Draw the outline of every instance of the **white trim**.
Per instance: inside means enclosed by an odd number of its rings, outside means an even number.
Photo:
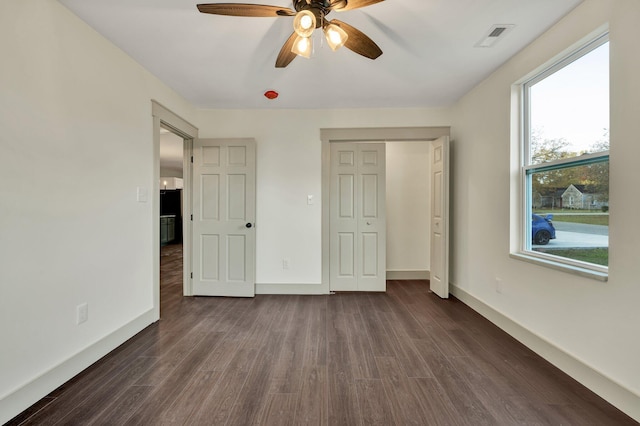
[[[594,50],[609,42],[609,30],[607,24],[606,29],[598,30],[595,36],[589,37],[577,47],[573,47],[565,50],[562,58],[549,61],[539,68],[539,71],[522,83],[526,87],[530,87],[536,84],[585,56]]]
[[[152,104],[152,116],[157,117],[168,127],[183,137],[187,138],[196,138],[198,135],[198,128],[193,125],[186,120],[174,113],[163,105],[154,100],[151,100]]]
[[[153,121],[153,157],[154,165],[153,214],[152,220],[153,226],[153,245],[154,249],[153,264],[153,297],[154,309],[159,320],[160,316],[160,278],[159,273],[160,267],[158,254],[160,249],[159,224],[159,215],[155,213],[159,211],[159,189],[160,169],[159,165],[160,135],[160,126],[166,127],[176,134],[184,139],[183,178],[184,182],[183,197],[183,295],[188,296],[192,295],[191,265],[192,233],[192,225],[190,220],[185,220],[191,216],[191,198],[192,178],[191,161],[193,140],[198,138],[198,128],[154,100],[151,100]]]
[[[430,270],[386,270],[386,280],[430,280]]]
[[[255,283],[255,295],[259,294],[264,295],[268,294],[289,295],[319,295],[330,294],[321,283],[313,284],[287,283]]]
[[[421,141],[434,140],[442,136],[450,136],[450,126],[444,126],[442,127],[409,127],[387,128],[349,128],[327,129],[320,129],[321,139],[324,142],[356,142],[360,141],[373,142],[402,141]]]
[[[151,309],[133,320],[94,343],[17,389],[10,392],[0,399],[0,424],[4,424],[20,413],[63,384],[148,326],[156,321],[154,309]]]
[[[153,151],[152,155],[153,167],[153,186],[151,198],[152,206],[152,216],[151,220],[152,226],[152,247],[153,251],[152,262],[152,285],[154,320],[160,319],[160,232],[160,203],[159,192],[160,186],[159,182],[160,176],[160,131],[162,122],[158,115],[153,115]],[[152,110],[155,105],[152,100]]]
[[[554,64],[564,60],[574,52],[607,33],[610,33],[610,27],[608,22],[598,27],[570,45],[565,49],[556,54],[540,65],[532,69],[526,74],[513,83],[515,84],[513,85],[520,86],[536,77]]]
[[[518,150],[518,173],[519,183],[514,182],[512,173],[511,189],[519,188],[513,199],[519,199],[519,206],[511,201],[510,248],[510,257],[553,269],[607,282],[608,278],[608,267],[592,263],[535,252],[531,247],[532,242],[531,221],[533,191],[532,186],[533,174],[554,170],[563,170],[588,164],[609,160],[609,150],[536,164],[532,164],[531,151],[532,130],[531,125],[531,87],[558,72],[609,42],[608,24],[605,29],[600,29],[554,58],[541,66],[533,73],[512,86],[511,107],[511,126],[520,129],[522,133],[511,132],[512,163],[514,161],[513,150]],[[518,104],[519,110],[514,110],[514,104]],[[518,213],[514,219],[514,212]],[[514,140],[517,134],[518,139]]]
[[[390,142],[413,141],[431,141],[443,136],[450,136],[450,126],[441,127],[409,127],[387,128],[353,128],[331,129],[320,129],[322,173],[321,181],[322,217],[321,253],[322,265],[322,291],[327,295],[330,291],[330,186],[330,143],[351,142]]]
[[[191,158],[193,154],[193,138],[184,140],[183,145],[183,179],[184,185],[182,193],[182,200],[183,204],[182,209],[182,230],[183,252],[183,296],[193,296],[191,275],[192,255],[192,227],[193,223],[190,219],[192,212],[192,191],[193,183]]]
[[[256,295],[260,294],[264,295],[269,294],[311,295],[316,295],[331,294],[331,292],[326,290],[322,283],[305,284],[297,283],[256,283],[255,292]],[[386,270],[386,280],[430,280],[430,270]]]
[[[557,262],[553,260],[548,256],[536,255],[536,252],[527,252],[510,253],[510,257],[514,259],[546,267],[560,271],[604,282],[608,282],[608,272],[604,271],[599,271],[593,267],[581,267],[577,265],[570,264],[569,260],[561,262]]]
[[[451,294],[543,358],[634,419],[640,422],[640,396],[594,368],[583,361],[529,330],[506,315],[498,311],[457,286],[450,283]]]

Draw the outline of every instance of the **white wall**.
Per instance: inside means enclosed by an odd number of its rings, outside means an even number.
[[[153,283],[152,206],[158,184],[154,177],[151,102],[152,97],[188,119],[193,113],[193,108],[114,46],[95,33],[56,1],[25,0],[0,2],[0,153],[0,349],[0,423],[3,423],[153,320]],[[76,326],[76,305],[87,301],[89,308],[89,322]],[[147,189],[150,202],[136,203],[136,187]]]
[[[452,166],[452,281],[462,293],[501,314],[637,396],[640,392],[640,332],[637,248],[640,229],[635,225],[640,199],[623,195],[634,192],[640,182],[639,158],[640,110],[640,62],[635,45],[640,38],[640,4],[635,0],[588,0],[550,31],[514,58],[457,103],[453,116],[449,110],[344,110],[198,111],[54,1],[25,0],[0,2],[0,50],[3,60],[0,70],[0,182],[2,221],[0,225],[0,421],[6,421],[153,319],[153,203],[136,203],[136,187],[144,187],[155,198],[159,175],[154,170],[150,98],[155,99],[200,128],[201,137],[255,137],[258,153],[257,282],[315,284],[321,281],[321,148],[319,128],[361,127],[446,126],[453,123]],[[611,151],[611,198],[610,281],[605,284],[509,259],[510,155],[509,137],[510,85],[611,17],[612,90]],[[607,395],[616,404],[636,413],[640,403],[598,382],[589,384]],[[79,327],[75,323],[76,304],[89,302],[89,321]],[[503,293],[494,292],[495,276],[503,278]],[[283,257],[291,259],[290,270],[281,270]],[[312,206],[305,203],[309,193],[318,201]]]
[[[637,46],[640,35],[640,3],[636,0],[587,0],[553,28],[513,58],[458,102],[454,111],[452,158],[452,210],[452,280],[457,294],[471,302],[515,323],[543,354],[614,403],[640,420],[640,284],[640,265],[638,261],[640,229],[637,225],[637,213],[640,209],[640,197],[627,197],[631,193],[635,194],[640,183],[640,146],[637,142],[640,131],[640,57]],[[608,22],[610,26],[611,68],[611,194],[609,282],[605,283],[526,263],[509,257],[510,206],[514,205],[517,185],[517,170],[509,162],[518,156],[510,153],[510,93],[512,84]],[[502,277],[502,293],[495,291],[495,277]]]
[[[162,167],[162,164],[160,170],[161,182],[163,177],[164,178],[178,178],[183,179],[183,173],[182,169],[178,169],[173,167]]]
[[[430,142],[390,142],[386,144],[386,188],[387,242],[387,271],[428,271],[430,267],[430,236],[430,180],[429,157]]]
[[[320,129],[337,128],[448,126],[451,120],[448,109],[379,109],[375,110],[200,110],[198,119],[200,136],[204,138],[253,137],[257,142],[257,217],[256,222],[257,244],[256,280],[258,284],[283,284],[316,285],[321,283],[321,150]],[[290,259],[289,270],[282,270],[282,258]],[[307,195],[313,195],[316,201],[313,205],[307,205]]]
[[[160,132],[160,177],[170,177],[183,178],[184,139],[171,132],[165,133]]]
[[[0,301],[0,422],[9,419],[154,320],[154,206],[159,176],[154,157],[151,99],[156,100],[201,128],[201,137],[255,137],[258,142],[258,282],[316,284],[321,282],[321,147],[320,128],[450,125],[449,110],[199,111],[194,108],[56,2],[27,0],[0,3],[0,49],[4,61],[0,71],[0,117],[2,154],[0,161],[2,227],[0,246],[2,297]],[[76,305],[88,302],[89,322],[76,326]],[[146,189],[150,199],[145,203],[136,202],[137,187]],[[291,258],[291,269],[283,272],[281,258]],[[306,205],[307,193],[316,196],[316,204]]]

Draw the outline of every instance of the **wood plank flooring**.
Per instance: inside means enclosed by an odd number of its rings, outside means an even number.
[[[514,340],[454,298],[444,301],[429,293],[427,281],[388,281],[388,293],[344,293],[328,296],[257,296],[253,299],[181,297],[181,246],[171,245],[162,248],[161,269],[161,321],[153,324],[8,423],[12,425],[421,425],[629,425],[638,424]]]

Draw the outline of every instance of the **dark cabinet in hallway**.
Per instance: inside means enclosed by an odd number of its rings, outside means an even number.
[[[182,243],[182,189],[174,190],[160,190],[160,241],[162,245],[173,243]]]

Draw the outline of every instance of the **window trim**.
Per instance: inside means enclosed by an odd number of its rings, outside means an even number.
[[[531,164],[530,140],[531,130],[530,126],[531,112],[530,94],[529,89],[534,85],[605,44],[609,41],[609,30],[598,34],[572,50],[565,56],[543,68],[532,76],[521,81],[518,88],[520,128],[518,143],[520,152],[519,159],[519,196],[520,200],[517,217],[519,222],[515,228],[518,233],[516,250],[510,253],[510,257],[516,259],[589,278],[605,282],[608,280],[608,266],[599,265],[537,252],[530,248],[531,238],[531,220],[532,206],[529,198],[531,181],[528,177],[534,173],[564,168],[568,165],[575,166],[586,165],[609,160],[609,151],[605,151],[568,158],[551,161],[539,164]]]

